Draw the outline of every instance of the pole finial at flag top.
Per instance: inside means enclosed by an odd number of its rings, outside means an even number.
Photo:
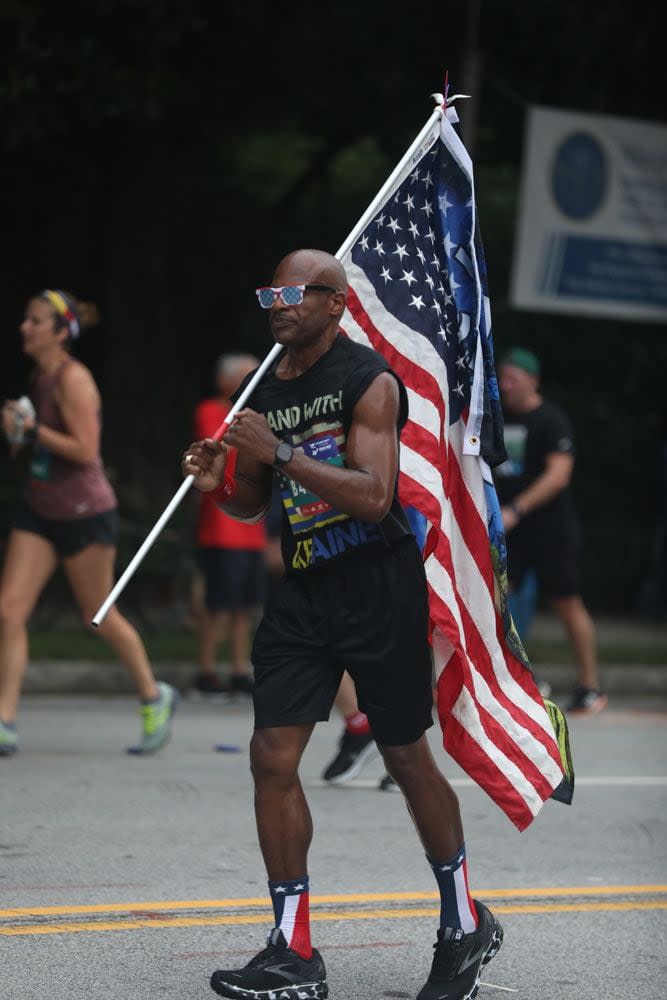
[[[457,112],[453,105],[456,100],[469,98],[472,95],[460,94],[455,94],[450,97],[445,94],[436,92],[430,95],[435,102],[436,106],[441,109],[444,115],[451,124],[456,124],[459,120]]]

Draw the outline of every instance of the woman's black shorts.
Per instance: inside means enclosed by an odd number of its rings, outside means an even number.
[[[375,547],[363,555],[358,552],[323,570],[285,576],[270,599],[253,643],[255,727],[264,728],[327,721],[343,674],[346,669],[355,681],[360,709],[367,714],[375,738],[379,744],[402,745],[416,741],[433,723],[432,664],[428,633],[428,606],[424,566],[415,539],[411,537],[390,549]]]
[[[61,520],[44,518],[33,511],[27,504],[23,503],[19,508],[14,517],[12,528],[36,534],[46,539],[52,544],[60,558],[67,558],[75,555],[92,544],[98,544],[115,547],[117,543],[118,533],[118,510],[114,509],[83,518]]]

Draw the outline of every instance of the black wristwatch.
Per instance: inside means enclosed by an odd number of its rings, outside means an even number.
[[[278,445],[275,451],[273,463],[273,468],[280,471],[292,458],[294,451],[293,447],[287,441],[281,441]]]

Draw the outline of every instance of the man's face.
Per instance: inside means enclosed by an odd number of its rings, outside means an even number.
[[[510,364],[504,364],[499,367],[499,386],[503,404],[510,410],[521,411],[524,405],[537,389],[538,383],[537,377],[526,372],[523,368]]]
[[[286,346],[305,346],[316,341],[332,322],[332,308],[335,292],[305,289],[303,296],[303,301],[297,305],[286,305],[279,295],[268,311],[271,329],[275,341]],[[290,267],[289,265],[279,265],[273,277],[272,284],[274,288],[293,285],[321,284],[321,280],[307,269]],[[339,317],[338,313],[335,322]]]

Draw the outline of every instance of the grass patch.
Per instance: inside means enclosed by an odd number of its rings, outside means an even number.
[[[663,643],[654,646],[636,645],[629,643],[616,643],[612,645],[600,645],[598,649],[599,661],[601,665],[619,665],[635,663],[645,665],[667,665],[667,645]],[[575,664],[572,648],[564,641],[536,639],[526,642],[526,651],[531,662],[537,664]]]
[[[32,660],[80,660],[107,661],[115,659],[115,655],[101,637],[82,629],[82,630],[59,630],[39,632],[35,631],[30,634],[30,655]],[[141,633],[149,658],[154,662],[182,661],[195,663],[197,654],[197,640],[193,633],[186,631],[164,632],[160,631]],[[221,643],[219,655],[222,659],[225,655],[225,646]]]
[[[89,660],[108,661],[115,658],[106,643],[93,633],[83,629],[62,630],[58,629],[49,631],[33,631],[30,635],[30,655],[33,660]],[[155,662],[180,661],[195,662],[197,651],[197,636],[190,631],[142,630],[142,635],[149,657]],[[667,644],[658,642],[653,646],[625,644],[601,645],[599,649],[600,664],[604,665],[625,664],[667,665]],[[525,644],[530,661],[535,664],[570,664],[574,662],[571,647],[564,641],[534,639]],[[225,644],[221,643],[219,654],[220,659],[224,659],[226,654]]]

